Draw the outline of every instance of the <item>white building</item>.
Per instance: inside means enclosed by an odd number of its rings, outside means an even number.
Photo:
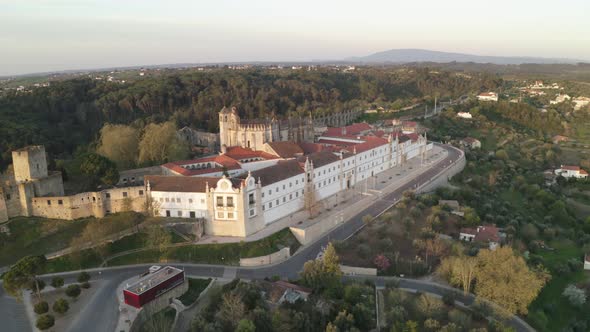
[[[562,103],[566,101],[571,99],[571,97],[569,95],[565,94],[559,94],[555,99],[550,101],[550,104],[557,104]]]
[[[586,254],[585,256],[584,263],[584,270],[590,270],[590,254]]]
[[[244,159],[239,160],[234,150],[233,158],[225,155],[165,165],[166,173],[173,176],[145,176],[146,186],[157,212],[161,216],[205,219],[205,234],[225,236],[247,236],[284,217],[311,206],[319,206],[321,201],[340,192],[354,188],[357,183],[423,154],[432,148],[432,143],[428,144],[426,138],[417,134],[396,134],[383,138],[372,136],[360,136],[353,140],[342,139],[334,145],[326,144],[283,142],[269,146],[268,151],[273,151],[282,157],[257,154],[264,160],[259,160],[251,150],[242,148]],[[308,148],[310,144],[320,150],[303,155],[299,144]],[[259,168],[245,169],[255,163],[269,163]],[[229,177],[223,176],[223,172],[229,173]]]
[[[458,112],[457,114],[457,118],[458,117],[466,119],[472,119],[472,115],[468,112]]]
[[[588,177],[588,173],[584,170],[579,167],[580,166],[575,166],[561,165],[561,168],[555,170],[555,174],[559,176],[561,176],[565,178],[571,178],[584,179]]]
[[[572,100],[575,105],[574,108],[574,110],[579,110],[589,105],[590,103],[590,98],[586,97],[578,97],[573,99]]]
[[[492,101],[497,102],[498,100],[498,94],[494,92],[486,92],[479,94],[477,97],[478,100],[483,101]]]

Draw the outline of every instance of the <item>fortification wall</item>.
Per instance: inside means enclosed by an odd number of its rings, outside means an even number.
[[[38,179],[33,180],[32,183],[33,183],[35,196],[46,196],[50,195],[57,196],[64,196],[64,189],[63,185],[62,176],[60,172],[53,172],[46,177]]]
[[[108,189],[98,192],[87,192],[69,196],[36,197],[32,199],[32,215],[48,218],[71,220],[87,217],[94,217],[101,218],[110,213],[129,211],[143,212],[145,209],[145,191],[143,186],[138,186],[134,187],[129,187]]]

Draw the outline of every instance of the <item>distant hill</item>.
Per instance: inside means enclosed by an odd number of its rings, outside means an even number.
[[[492,56],[486,56],[457,53],[444,52],[419,49],[391,49],[393,50],[384,51],[361,57],[352,57],[344,59],[348,62],[367,63],[401,63],[424,62],[446,63],[453,62],[463,62],[486,63],[505,65],[530,63],[545,64],[573,64],[585,61],[565,58],[520,57]]]

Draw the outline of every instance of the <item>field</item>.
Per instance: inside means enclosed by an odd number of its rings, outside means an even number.
[[[269,254],[287,246],[291,247],[291,253],[295,252],[300,245],[289,229],[285,229],[261,240],[252,242],[194,245],[190,245],[168,248],[161,252],[155,249],[142,250],[118,257],[108,261],[108,266],[161,262],[179,262],[238,265],[240,257],[255,257]],[[45,272],[49,273],[91,268],[100,266],[103,260],[96,250],[84,250],[78,255],[66,255],[49,261]],[[110,244],[106,250],[108,255],[104,258],[126,251],[145,247],[145,233],[138,233],[121,239]],[[179,243],[185,240],[171,231],[174,243]]]
[[[48,219],[36,217],[17,217],[6,223],[10,230],[10,235],[4,234],[0,235],[0,266],[3,266],[15,263],[18,259],[28,255],[39,255],[46,254],[61,250],[69,246],[73,238],[79,236],[89,222],[98,220],[94,218],[87,218],[70,221]],[[121,213],[108,216],[100,220],[109,228],[109,234],[116,233],[134,226],[136,218],[144,219],[141,215],[134,213]]]
[[[416,240],[423,238],[425,229],[434,228],[440,231],[444,228],[445,233],[452,234],[457,232],[456,225],[459,217],[442,211],[438,216],[439,220],[438,224],[432,224],[433,207],[429,207],[417,200],[408,199],[394,207],[375,220],[367,223],[361,231],[347,241],[336,243],[336,249],[343,265],[375,268],[374,258],[378,255],[384,254],[391,262],[391,267],[385,271],[381,271],[382,274],[391,275],[405,274],[418,276],[432,271],[437,264],[441,253],[426,258],[420,247],[416,245]],[[440,212],[440,206],[434,209]]]
[[[588,302],[581,307],[574,307],[562,294],[567,285],[574,284],[590,290],[590,273],[580,270],[570,273],[565,273],[560,270],[563,269],[564,263],[571,259],[579,261],[583,255],[582,250],[572,242],[567,240],[551,241],[550,246],[556,250],[550,251],[544,251],[540,253],[544,260],[544,265],[551,271],[553,276],[549,283],[545,286],[537,298],[529,307],[529,314],[526,320],[533,326],[540,331],[560,331],[569,325],[570,322],[577,318],[583,318],[590,310],[590,305]]]

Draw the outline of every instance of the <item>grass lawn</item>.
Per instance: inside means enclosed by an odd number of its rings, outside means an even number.
[[[189,278],[188,280],[189,284],[189,288],[187,292],[178,298],[185,306],[189,306],[195,302],[201,293],[211,282],[211,278],[205,279],[197,279]]]
[[[556,273],[552,273],[552,278],[549,283],[545,286],[539,295],[529,307],[529,315],[526,320],[533,326],[540,331],[561,331],[575,318],[584,318],[590,310],[590,304],[586,303],[583,307],[579,308],[572,306],[566,298],[562,296],[563,290],[570,284],[577,284],[589,280],[590,276],[587,272],[581,271],[573,273],[562,274]],[[570,241],[555,241],[550,244],[556,250],[552,251],[545,251],[540,253],[545,262],[545,266],[552,271],[558,264],[562,264],[571,258],[580,259],[582,256],[582,251],[576,244]]]
[[[140,332],[166,332],[171,331],[172,326],[177,311],[169,306],[153,315],[152,317],[141,325],[139,329]]]
[[[286,246],[291,247],[291,253],[294,253],[300,245],[288,228],[286,228],[260,241],[233,243],[194,245],[174,248],[170,248],[166,254],[164,259],[157,250],[147,250],[115,258],[109,262],[110,266],[147,263],[162,261],[219,264],[237,265],[240,258],[244,258],[262,256],[275,252]]]
[[[79,236],[89,222],[104,222],[109,234],[117,233],[128,228],[132,227],[139,217],[143,221],[143,215],[132,212],[109,215],[102,219],[86,218],[71,221],[50,219],[35,217],[19,217],[11,219],[8,223],[11,234],[10,236],[0,235],[0,266],[11,265],[21,258],[28,255],[38,255],[45,254],[61,250],[69,246],[73,238]]]
[[[165,256],[156,249],[141,251],[112,259],[108,262],[109,266],[173,261],[180,262],[238,265],[240,257],[254,257],[266,255],[274,252],[285,246],[289,246],[293,254],[300,245],[287,227],[286,228],[262,240],[251,242],[230,243],[218,244],[192,245],[168,249]],[[98,267],[103,261],[95,250],[83,250],[79,257],[67,255],[48,261],[45,273],[50,273]],[[145,233],[138,233],[121,239],[110,244],[107,251],[107,257],[124,251],[141,248],[145,245],[146,237]],[[185,240],[171,232],[174,244]]]
[[[63,271],[92,268],[100,266],[103,260],[97,252],[93,250],[84,250],[78,255],[80,256],[70,254],[49,260],[46,269],[46,273],[62,272]],[[130,235],[109,244],[107,249],[104,249],[103,254],[106,257],[129,250],[141,248],[144,246],[147,240],[147,234],[142,232]],[[170,231],[173,243],[184,242],[184,239]]]

